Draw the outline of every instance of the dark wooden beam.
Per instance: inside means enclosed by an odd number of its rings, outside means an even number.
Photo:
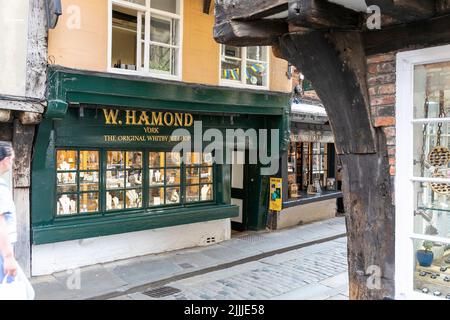
[[[288,22],[296,26],[317,29],[331,28],[344,29],[361,29],[362,14],[337,4],[321,0],[297,0],[295,1],[290,1],[289,5]]]
[[[393,186],[389,174],[389,162],[385,135],[381,129],[374,129],[371,124],[366,79],[366,61],[360,32],[339,32],[305,31],[284,35],[279,42],[283,57],[297,67],[312,83],[326,109],[335,138],[335,145],[343,167],[343,188],[347,219],[350,299],[382,299],[386,297],[394,297],[395,291],[394,271],[395,261],[395,232],[394,209],[392,199]],[[380,269],[379,287],[368,286],[374,266]]]
[[[376,5],[380,7],[382,15],[391,17],[400,22],[408,22],[423,19],[430,18],[436,14],[436,5],[434,0],[366,0],[367,6]]]
[[[450,12],[450,0],[436,0],[436,9],[438,14],[444,14]]]
[[[288,10],[288,4],[289,0],[216,0],[215,5],[216,22],[220,24],[228,20],[254,20],[273,15]]]
[[[213,1],[209,0],[204,0],[203,3],[203,13],[208,14],[209,14],[211,7],[211,2]]]
[[[254,21],[227,21],[220,24],[215,24],[214,29],[214,39],[219,43],[237,46],[254,46],[258,45],[269,46],[278,43],[278,38],[288,32],[288,24],[283,20],[258,20]]]
[[[412,49],[439,45],[450,44],[450,14],[426,20],[384,28],[378,31],[368,31],[363,34],[364,44],[366,54],[371,55],[380,53],[384,53],[397,50],[410,48]]]

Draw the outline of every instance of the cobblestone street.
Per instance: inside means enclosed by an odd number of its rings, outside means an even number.
[[[275,255],[256,261],[232,267],[228,269],[212,272],[170,283],[166,285],[181,291],[161,298],[167,300],[237,300],[246,299],[253,300],[284,299],[288,300],[307,299],[321,300],[330,299],[348,299],[348,285],[346,251],[346,237]],[[141,300],[154,299],[142,293],[135,293],[115,298],[116,299],[126,299]]]

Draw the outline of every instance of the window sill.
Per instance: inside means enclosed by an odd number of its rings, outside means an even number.
[[[245,89],[260,90],[265,91],[269,91],[269,86],[263,86],[249,85],[245,85],[239,82],[221,80],[219,83],[220,86],[225,87],[238,88]]]
[[[180,207],[162,210],[144,210],[132,213],[124,213],[123,215],[103,216],[93,216],[81,218],[62,221],[55,221],[52,225],[38,226],[33,226],[32,230],[33,242],[35,245],[103,236],[160,228],[180,225],[215,220],[237,217],[239,210],[237,206],[229,205],[217,205],[209,205],[186,207]]]
[[[167,80],[182,81],[181,76],[161,73],[148,72],[132,70],[115,68],[108,68],[108,72],[110,73],[126,75],[140,76],[142,77],[160,79]]]
[[[283,208],[288,208],[301,205],[317,202],[333,199],[335,199],[343,197],[343,193],[340,191],[325,191],[320,195],[307,195],[306,192],[300,192],[301,198],[289,200],[283,203]]]

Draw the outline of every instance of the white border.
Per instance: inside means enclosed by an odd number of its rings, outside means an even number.
[[[396,89],[397,94],[396,101],[396,170],[395,185],[396,203],[395,250],[395,275],[396,299],[441,299],[415,292],[413,286],[414,265],[413,246],[413,223],[412,214],[414,210],[414,188],[413,181],[429,180],[431,179],[413,179],[413,123],[422,123],[423,121],[413,120],[414,67],[417,65],[450,61],[450,45],[443,46],[398,53],[396,71]],[[421,236],[422,240],[428,236]]]
[[[108,41],[107,72],[111,73],[156,78],[169,80],[182,81],[183,69],[183,59],[184,27],[184,0],[178,0],[179,2],[180,10],[179,15],[174,14],[155,9],[150,9],[150,2],[146,1],[146,7],[121,0],[108,0]],[[177,64],[178,70],[178,74],[176,75],[154,72],[139,71],[120,69],[111,67],[112,43],[112,8],[113,2],[119,5],[133,9],[140,10],[145,10],[146,24],[145,28],[150,28],[150,12],[158,14],[162,14],[169,17],[179,18],[179,39],[178,60]],[[145,67],[148,67],[149,61],[149,48],[145,52]],[[149,43],[149,34],[145,33],[145,41]]]

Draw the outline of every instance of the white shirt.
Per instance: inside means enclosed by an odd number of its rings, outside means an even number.
[[[15,206],[13,201],[12,194],[8,186],[4,180],[0,178],[0,214],[4,214],[8,230],[9,238],[10,243],[14,243],[17,242],[17,234],[16,217],[16,213]]]

